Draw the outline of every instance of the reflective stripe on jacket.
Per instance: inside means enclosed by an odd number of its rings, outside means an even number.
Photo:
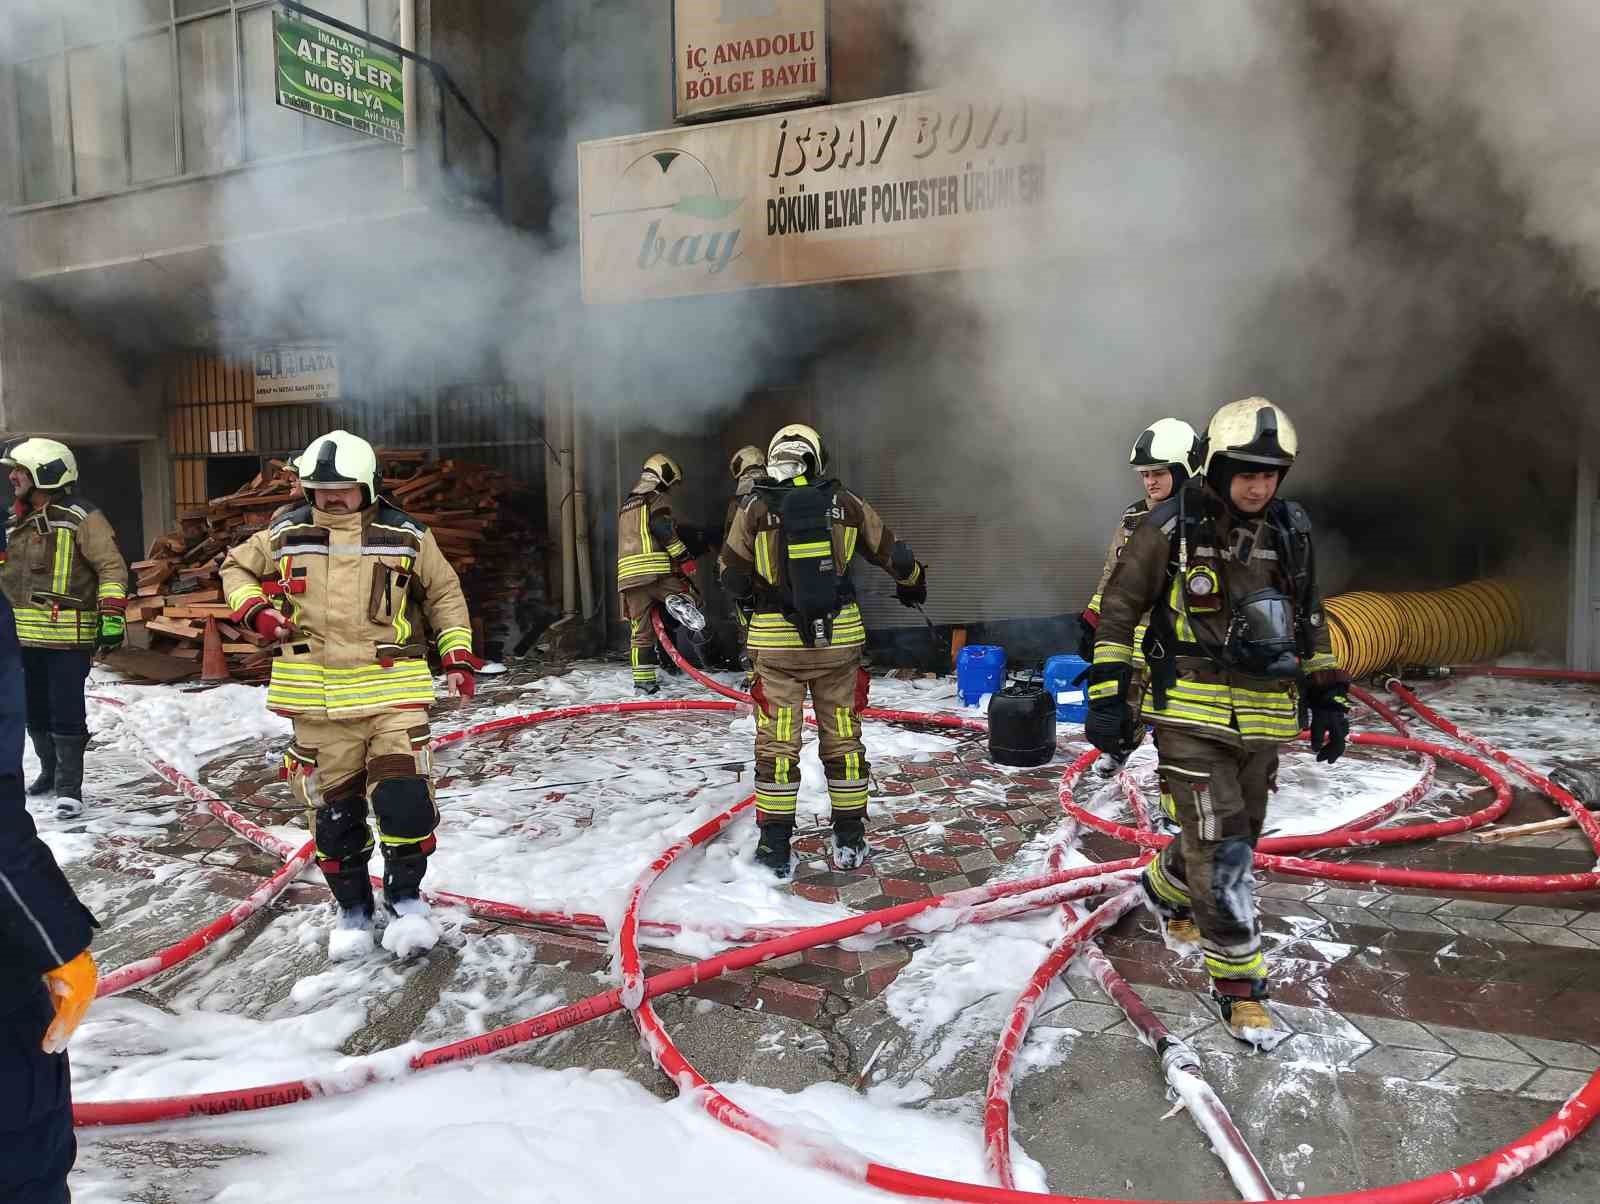
[[[618,592],[647,585],[674,572],[678,564],[689,557],[687,547],[678,536],[666,492],[649,480],[641,480],[619,510],[617,579]]]
[[[272,581],[296,630],[277,652],[269,684],[268,707],[281,713],[319,718],[359,717],[401,707],[429,705],[435,700],[423,633],[424,619],[434,635],[440,655],[471,647],[470,619],[459,579],[425,526],[396,509],[382,503],[354,514],[334,515],[302,504],[229,552],[221,570],[228,603],[242,623],[269,604],[263,584]]]

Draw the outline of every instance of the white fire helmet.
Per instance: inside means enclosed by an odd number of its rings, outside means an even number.
[[[732,457],[730,463],[730,475],[736,480],[753,470],[766,467],[766,456],[759,447],[748,445],[739,449]]]
[[[24,439],[8,447],[0,457],[0,464],[10,468],[22,468],[30,474],[35,488],[47,491],[61,489],[78,480],[78,468],[72,451],[64,444],[53,439],[34,437]]]
[[[1208,473],[1218,455],[1247,464],[1287,469],[1295,460],[1298,444],[1295,428],[1281,408],[1264,398],[1253,397],[1226,404],[1212,418],[1207,430],[1205,468]]]
[[[824,448],[819,433],[813,428],[801,422],[784,426],[771,437],[767,452],[767,465],[770,476],[783,481],[809,473],[818,474],[824,471],[826,461]]]
[[[376,501],[380,485],[379,465],[376,453],[371,444],[363,438],[342,430],[337,430],[314,440],[296,462],[295,466],[303,489],[310,492],[319,488],[362,487],[365,505],[371,505]]]
[[[1147,428],[1139,436],[1130,452],[1129,463],[1138,470],[1162,468],[1182,469],[1185,477],[1197,470],[1202,446],[1200,436],[1188,423],[1176,418],[1162,418]]]

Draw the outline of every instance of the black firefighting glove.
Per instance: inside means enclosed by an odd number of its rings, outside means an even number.
[[[1085,738],[1099,750],[1119,758],[1129,751],[1127,733],[1132,724],[1128,696],[1132,675],[1132,667],[1122,664],[1095,664],[1088,672],[1088,712],[1084,725]]]
[[[698,558],[712,548],[720,547],[723,541],[720,530],[712,527],[703,527],[678,521],[676,528],[679,539],[683,542],[692,558]]]
[[[1079,616],[1079,634],[1077,648],[1077,655],[1086,662],[1092,664],[1094,644],[1096,640],[1099,617],[1098,613],[1086,608]]]
[[[897,598],[903,606],[910,608],[922,605],[926,602],[928,594],[926,580],[927,574],[926,565],[919,561],[915,563],[915,570],[910,582],[897,582],[895,591]]]
[[[1349,732],[1348,705],[1345,695],[1347,684],[1342,674],[1330,671],[1320,671],[1310,675],[1304,684],[1303,692],[1309,714],[1310,746],[1318,762],[1335,763],[1345,751]]]

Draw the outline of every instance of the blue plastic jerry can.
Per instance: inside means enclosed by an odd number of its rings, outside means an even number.
[[[1003,647],[988,645],[969,645],[962,648],[957,657],[956,672],[958,694],[964,705],[973,706],[986,694],[991,694],[999,690],[1005,678],[1006,656]]]
[[[1077,655],[1056,655],[1047,659],[1044,666],[1043,688],[1055,699],[1058,721],[1082,724],[1087,716],[1087,681],[1076,681],[1089,667],[1087,662]]]

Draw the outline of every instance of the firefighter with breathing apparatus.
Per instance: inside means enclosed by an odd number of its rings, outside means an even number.
[[[1129,462],[1138,473],[1146,495],[1124,509],[1114,533],[1092,598],[1080,617],[1080,657],[1092,664],[1095,633],[1099,623],[1103,593],[1131,535],[1151,509],[1184,485],[1198,468],[1201,438],[1188,423],[1176,418],[1162,418],[1142,432],[1130,451]],[[1144,629],[1142,623],[1135,637],[1135,673],[1130,685],[1128,704],[1130,727],[1127,744],[1130,750],[1142,742],[1144,730],[1140,711],[1148,677],[1141,646]],[[1096,762],[1096,771],[1106,776],[1123,763],[1107,753]]]
[[[1147,867],[1142,880],[1145,902],[1158,918],[1165,941],[1177,952],[1200,948],[1224,1022],[1236,1038],[1269,1050],[1287,1035],[1267,1009],[1267,972],[1254,900],[1253,856],[1277,773],[1279,745],[1296,739],[1306,710],[1317,760],[1332,763],[1344,752],[1348,730],[1345,674],[1336,666],[1315,577],[1311,524],[1302,506],[1275,496],[1298,451],[1294,427],[1279,407],[1260,397],[1224,405],[1211,420],[1205,441],[1204,474],[1155,507],[1133,533],[1102,595],[1085,733],[1098,748],[1116,757],[1126,753],[1135,666],[1135,633],[1145,613],[1151,616],[1143,644],[1151,678],[1143,715],[1154,722],[1163,805],[1181,824],[1181,833]]]
[[[732,597],[754,600],[747,645],[755,661],[757,822],[761,831],[755,859],[782,878],[790,874],[790,847],[801,780],[799,763],[805,699],[810,691],[832,811],[834,868],[844,870],[859,866],[869,857],[865,836],[869,770],[858,717],[867,700],[868,678],[860,663],[866,632],[849,573],[857,551],[895,579],[897,598],[908,607],[926,601],[926,569],[894,535],[868,503],[827,476],[823,444],[815,429],[794,423],[776,432],[767,449],[766,480],[756,482],[735,516],[722,551],[724,585]]]
[[[748,445],[739,449],[730,460],[730,474],[735,482],[735,494],[728,502],[723,529],[724,544],[741,507],[754,497],[755,486],[766,478],[766,455],[759,447]],[[747,597],[732,598],[735,618],[738,622],[742,641],[747,636],[754,599]],[[726,559],[719,554],[718,563],[719,575],[726,566]]]
[[[644,462],[640,478],[622,504],[618,518],[617,588],[630,629],[630,655],[634,692],[653,696],[659,689],[655,656],[657,639],[651,615],[654,604],[659,603],[698,640],[706,627],[692,583],[698,566],[675,522],[667,495],[684,478],[678,463],[664,453],[655,453]]]
[[[316,841],[316,858],[340,911],[328,948],[335,960],[371,951],[375,900],[367,868],[374,844],[367,817],[370,804],[384,858],[384,898],[393,917],[384,935],[384,947],[403,957],[430,949],[439,936],[420,891],[438,819],[432,780],[428,711],[435,698],[422,627],[423,619],[434,636],[451,695],[472,697],[479,660],[473,655],[469,613],[457,576],[428,528],[379,497],[380,464],[369,442],[342,430],[314,440],[297,464],[306,500],[227,553],[221,574],[234,619],[276,644],[267,707],[294,719],[294,736],[283,765]]]
[[[67,446],[50,438],[27,438],[7,448],[0,460],[8,469],[16,501],[8,523],[0,583],[15,612],[26,690],[26,728],[41,764],[41,773],[26,789],[33,796],[55,793],[57,818],[75,818],[83,812],[82,780],[88,736],[84,688],[94,654],[119,648],[124,638],[129,568],[116,546],[116,535],[101,510],[70,489],[79,478],[75,457]]]

